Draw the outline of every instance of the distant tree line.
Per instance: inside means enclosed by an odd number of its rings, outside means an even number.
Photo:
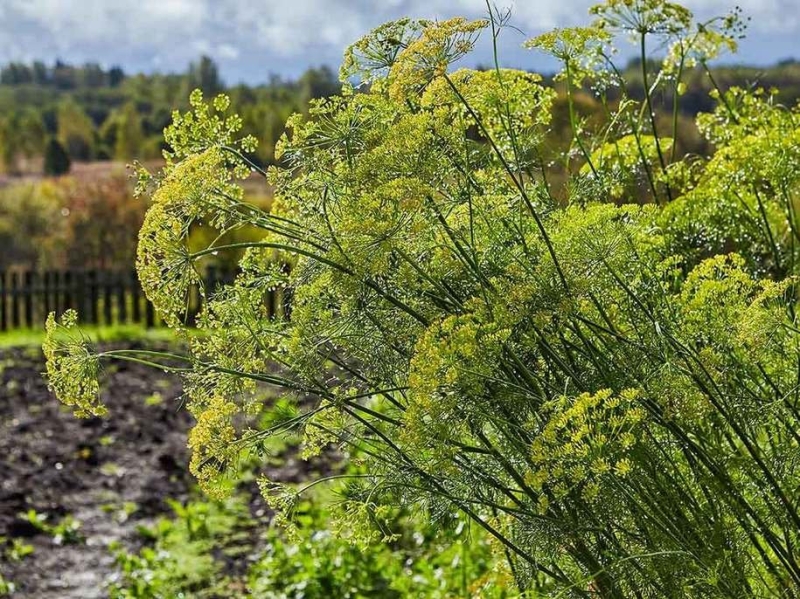
[[[59,61],[50,66],[38,61],[31,64],[12,62],[0,68],[0,172],[15,174],[44,170],[49,174],[61,174],[75,161],[149,159],[159,157],[163,146],[163,129],[170,121],[172,110],[185,108],[190,90],[200,87],[208,96],[223,91],[230,95],[235,110],[243,117],[245,132],[262,140],[255,157],[262,163],[272,162],[275,143],[283,131],[283,124],[290,114],[304,110],[310,99],[328,96],[339,91],[340,86],[335,74],[327,67],[309,69],[300,78],[290,81],[272,75],[265,84],[255,86],[241,85],[226,87],[220,77],[216,64],[209,57],[203,57],[181,74],[128,75],[119,67],[104,68],[94,63],[76,66]]]
[[[306,111],[310,99],[330,96],[339,92],[340,86],[335,73],[326,66],[309,69],[295,81],[272,75],[265,84],[226,86],[221,79],[217,65],[205,55],[181,74],[127,74],[119,67],[104,68],[94,63],[76,66],[59,61],[50,66],[38,61],[31,64],[12,62],[0,68],[0,172],[14,174],[43,171],[47,174],[64,174],[72,163],[100,160],[156,159],[162,154],[164,128],[170,121],[173,109],[185,109],[190,91],[199,87],[208,96],[224,91],[231,97],[232,107],[244,120],[243,133],[255,136],[261,142],[253,157],[261,163],[271,163],[274,158],[274,145],[283,132],[285,120],[293,113]],[[779,89],[775,101],[792,106],[800,96],[800,61],[785,60],[771,67],[726,66],[714,68],[714,77],[722,89],[732,87]],[[682,99],[678,143],[681,153],[707,153],[709,149],[694,125],[694,115],[714,109],[714,100],[709,93],[712,86],[706,73],[698,70],[689,74]],[[605,109],[586,94],[577,98],[576,108],[589,124],[602,122]],[[554,144],[568,143],[569,133],[566,104],[563,99],[555,105]],[[624,71],[629,95],[634,98],[642,97],[639,62],[633,60]],[[660,97],[656,109],[666,129],[671,129],[670,97]],[[559,135],[559,121],[563,126],[563,135]]]

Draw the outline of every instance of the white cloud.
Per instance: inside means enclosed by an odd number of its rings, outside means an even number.
[[[298,64],[336,63],[346,45],[379,23],[403,15],[440,18],[461,14],[471,17],[483,16],[486,11],[485,0],[0,0],[0,60],[42,58],[50,61],[57,57],[75,61],[95,60],[105,64],[119,63],[136,67],[158,64],[170,69],[181,68],[201,52],[207,52],[231,68],[236,68],[237,63],[268,64],[271,70],[279,72],[296,71]],[[751,18],[751,37],[766,40],[775,45],[774,35],[800,34],[799,0],[684,0],[702,18],[726,12],[737,2]],[[496,0],[499,5],[509,5],[513,10],[513,24],[531,36],[552,27],[586,22],[588,9],[596,0]],[[509,32],[510,46],[516,46],[521,36]],[[782,52],[784,56],[799,49],[787,46]]]

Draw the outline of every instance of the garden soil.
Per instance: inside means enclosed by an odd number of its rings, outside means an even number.
[[[98,598],[107,596],[105,588],[114,571],[114,560],[107,546],[114,541],[135,546],[138,526],[170,511],[166,499],[185,499],[193,483],[187,469],[186,435],[192,418],[181,406],[180,382],[156,370],[125,362],[106,371],[103,399],[110,409],[106,418],[77,419],[52,396],[41,374],[45,366],[39,349],[0,350],[0,541],[5,537],[5,545],[0,545],[0,573],[18,589],[12,596],[40,599]],[[80,542],[67,543],[33,525],[25,515],[30,512],[45,517],[46,524],[53,527],[69,515],[80,522]],[[33,547],[33,553],[19,560],[10,557],[12,538]]]

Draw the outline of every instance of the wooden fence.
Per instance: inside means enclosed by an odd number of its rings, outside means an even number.
[[[55,311],[58,315],[69,308],[77,310],[81,324],[106,325],[129,324],[141,323],[149,327],[156,326],[160,321],[151,304],[144,296],[135,271],[88,270],[45,271],[0,271],[0,332],[24,328],[42,328],[48,312]],[[205,289],[213,290],[219,286],[232,281],[234,274],[209,267],[204,276]],[[268,314],[288,313],[288,308],[284,306],[284,297],[278,292],[270,294],[266,297]],[[187,302],[188,323],[200,309],[203,300],[197,288],[191,290]]]

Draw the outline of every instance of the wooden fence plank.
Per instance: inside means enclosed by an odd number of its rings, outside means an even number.
[[[34,272],[30,271],[25,271],[23,274],[23,286],[22,295],[24,314],[24,318],[25,326],[29,328],[34,328],[34,297],[36,276]]]
[[[143,323],[148,327],[154,327],[158,321],[157,314],[143,293],[135,271],[90,270],[0,271],[0,332],[25,327],[42,328],[46,317],[51,311],[61,315],[67,309],[76,309],[81,323],[111,326],[115,324]],[[187,301],[187,323],[191,326],[203,305],[220,287],[231,284],[235,278],[235,273],[212,267],[203,274],[202,287],[196,286],[189,290]],[[269,291],[264,299],[267,313],[270,317],[288,317],[290,313],[291,290]]]
[[[51,292],[51,271],[47,270],[42,273],[42,304],[45,317],[53,310]]]
[[[7,280],[5,271],[0,271],[0,331],[4,331],[8,330],[9,322],[8,324],[7,305]]]
[[[113,324],[112,317],[112,274],[108,271],[101,272],[100,284],[103,301],[103,324],[110,326]]]
[[[52,309],[57,315],[63,312],[60,301],[61,279],[60,272],[54,270],[51,274]]]
[[[21,329],[19,303],[20,303],[19,274],[16,272],[12,272],[11,275],[10,291],[11,299],[11,326],[15,329]]]
[[[141,323],[141,290],[136,271],[132,271],[127,274],[130,282],[131,302],[132,313],[131,316],[132,322],[136,324]]]
[[[73,272],[68,270],[62,274],[63,298],[63,309],[66,310],[75,308],[74,303],[74,291]]]
[[[88,308],[86,315],[87,321],[93,324],[99,324],[99,311],[98,272],[93,269],[86,272],[86,279],[88,302]]]
[[[127,300],[126,293],[128,280],[126,271],[116,273],[117,281],[116,289],[118,309],[118,324],[126,324],[128,320],[127,315]]]

